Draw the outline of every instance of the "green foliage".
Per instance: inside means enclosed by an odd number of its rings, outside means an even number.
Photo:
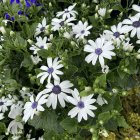
[[[65,118],[64,120],[60,122],[60,125],[69,133],[76,133],[77,131],[77,120],[69,118]]]

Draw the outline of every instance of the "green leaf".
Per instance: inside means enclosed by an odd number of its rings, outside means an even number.
[[[18,34],[16,37],[15,42],[14,40],[14,45],[16,48],[25,50],[25,49],[27,45],[27,41],[25,40]]]
[[[98,115],[98,121],[103,121],[104,123],[108,122],[109,119],[113,117],[112,116],[110,112],[108,111],[106,112],[104,112]]]
[[[56,133],[60,132],[62,129],[58,123],[57,120],[57,116],[53,111],[47,110],[43,112],[38,116],[36,114],[36,117],[35,115],[33,119],[29,121],[29,124],[33,126],[37,129],[43,129],[47,132],[48,131],[54,131]]]
[[[30,55],[27,55],[27,53],[24,57],[24,59],[22,63],[22,64],[24,67],[28,67],[32,68],[33,67],[33,63],[31,59]]]
[[[8,91],[13,91],[19,88],[19,86],[17,82],[15,81],[17,80],[12,79],[8,79],[5,81],[5,85],[6,85]]]
[[[57,138],[57,134],[56,136],[55,133],[52,131],[48,131],[44,133],[43,137],[45,140],[49,139],[50,140],[54,140],[52,139]]]
[[[117,116],[116,119],[117,122],[119,127],[121,127],[128,128],[128,124],[127,124],[125,119],[124,116]]]
[[[5,132],[6,131],[6,127],[4,123],[0,122],[0,134]]]
[[[117,130],[117,124],[116,119],[115,121],[112,117],[105,125],[105,128],[108,130],[113,131]]]
[[[102,107],[102,111],[104,111],[117,110],[119,113],[122,109],[122,104],[119,96],[115,95],[111,98],[110,102],[108,99],[108,105]]]
[[[65,119],[64,120],[60,122],[60,125],[67,131],[69,132],[67,133],[76,133],[77,131],[77,121],[75,119],[67,118]]]
[[[96,78],[94,84],[93,83],[93,88],[106,88],[106,74],[102,74],[102,75]]]

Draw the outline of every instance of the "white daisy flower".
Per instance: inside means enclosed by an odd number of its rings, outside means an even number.
[[[92,61],[92,64],[95,65],[98,58],[99,58],[100,65],[103,66],[104,66],[104,58],[111,59],[112,59],[112,56],[115,56],[115,53],[111,51],[114,49],[114,46],[113,46],[111,41],[105,41],[105,39],[103,38],[97,38],[95,42],[91,40],[88,41],[89,44],[85,45],[84,51],[87,52],[91,53],[85,58],[85,60],[88,64],[89,63]]]
[[[13,104],[10,109],[10,111],[8,115],[9,118],[16,119],[17,116],[21,116],[22,115],[23,107],[23,102],[20,101],[19,100],[17,104]]]
[[[4,114],[2,113],[0,113],[0,120],[2,120],[4,118]]]
[[[41,36],[37,37],[36,38],[37,42],[36,42],[34,46],[33,44],[31,48],[30,46],[30,50],[34,51],[33,54],[37,54],[38,51],[42,49],[48,49],[50,45],[51,44],[46,42],[48,41],[47,37],[42,38]]]
[[[66,26],[73,26],[74,24],[70,22],[77,20],[73,17],[72,17],[68,19],[63,20],[65,19],[63,19],[53,18],[52,21],[51,25],[52,23],[52,28],[50,28],[54,31],[60,30],[61,29],[65,27]]]
[[[102,17],[104,17],[106,14],[106,8],[101,8],[98,10],[98,14]]]
[[[137,38],[140,39],[140,16],[135,16],[131,17],[129,19],[125,19],[122,23],[128,25],[127,28],[128,31],[132,31],[131,32],[130,36],[133,37],[137,34]]]
[[[79,123],[82,119],[82,117],[85,121],[86,120],[88,119],[88,115],[92,117],[95,117],[95,114],[90,110],[95,110],[98,108],[92,105],[95,101],[96,103],[96,99],[91,98],[93,97],[93,94],[88,96],[85,96],[80,98],[79,93],[77,89],[73,89],[75,90],[73,91],[72,92],[73,97],[68,96],[67,98],[69,102],[73,104],[74,105],[76,106],[71,110],[69,111],[68,115],[72,117],[71,118],[75,117],[78,113],[78,121]]]
[[[23,121],[28,122],[26,121],[30,118],[33,119],[33,116],[39,112],[40,111],[44,111],[45,109],[41,106],[47,102],[47,99],[46,99],[48,95],[45,95],[41,96],[41,94],[38,94],[35,100],[33,96],[33,94],[30,98],[30,102],[26,102],[25,106],[24,107],[25,110],[24,111]]]
[[[38,25],[36,29],[35,36],[36,36],[43,32],[49,28],[49,25],[46,25],[46,18],[44,17],[42,21],[42,25],[40,22]]]
[[[65,101],[67,101],[67,93],[71,93],[71,89],[70,89],[73,85],[74,84],[70,83],[71,82],[67,80],[60,83],[60,81],[56,81],[55,79],[54,84],[50,83],[49,82],[46,86],[46,90],[45,88],[41,93],[41,94],[45,94],[48,93],[49,95],[47,105],[49,108],[51,105],[53,109],[56,109],[57,105],[58,100],[60,104],[64,109],[65,105]]]
[[[23,124],[21,122],[14,120],[12,120],[8,126],[8,130],[7,128],[8,134],[10,132],[12,134],[18,134],[20,130],[24,129],[23,128]]]
[[[8,106],[11,106],[13,102],[8,98],[5,98],[4,96],[0,98],[0,112],[4,112],[3,113],[7,111],[8,110]]]
[[[79,21],[77,25],[74,25],[72,28],[73,30],[73,34],[77,35],[74,37],[79,38],[84,38],[84,37],[89,35],[90,34],[89,30],[93,27],[92,26],[88,26],[88,22],[87,21],[84,23],[81,22],[83,21]]]
[[[48,82],[50,82],[52,77],[56,80],[60,80],[61,79],[57,76],[59,75],[63,75],[63,72],[59,70],[59,69],[63,67],[63,64],[59,64],[61,63],[61,60],[58,61],[58,57],[53,60],[51,59],[53,58],[49,57],[47,59],[47,66],[43,66],[45,65],[41,66],[41,68],[40,69],[44,71],[40,73],[36,76],[38,77],[36,78],[41,77],[40,79],[40,83],[43,84],[45,79],[48,78]]]
[[[100,93],[97,98],[96,102],[101,106],[105,104],[108,104],[107,100],[105,100],[105,97],[104,99]]]
[[[119,23],[116,27],[116,25],[111,26],[111,31],[109,30],[104,30],[104,32],[103,32],[105,36],[106,40],[109,40],[107,41],[111,40],[118,46],[119,46],[123,39],[124,41],[125,37],[125,33],[129,32],[128,31],[127,26],[122,26],[122,23]]]
[[[76,16],[76,14],[79,14],[74,10],[73,10],[76,5],[77,4],[74,4],[70,6],[67,8],[63,10],[65,11],[57,12],[57,15],[55,16],[59,17],[63,16],[61,17],[64,19],[68,18],[68,20],[71,16],[75,18]]]

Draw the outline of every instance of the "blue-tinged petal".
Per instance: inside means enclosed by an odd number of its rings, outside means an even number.
[[[14,1],[15,0],[10,0],[10,4],[12,4]]]

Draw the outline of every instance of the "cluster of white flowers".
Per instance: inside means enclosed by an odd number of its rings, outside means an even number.
[[[71,116],[71,118],[72,118],[76,116],[78,113],[78,121],[79,123],[82,119],[87,120],[87,115],[94,117],[95,115],[92,110],[98,109],[92,104],[96,102],[96,99],[93,98],[93,94],[88,96],[83,97],[81,98],[77,89],[72,90],[71,88],[74,86],[69,80],[61,81],[61,80],[60,76],[64,74],[61,69],[65,67],[64,66],[61,59],[57,57],[53,59],[52,57],[48,57],[47,60],[47,65],[42,65],[40,68],[41,72],[37,75],[37,78],[39,78],[42,85],[46,84],[46,88],[42,91],[38,93],[34,100],[34,98],[33,93],[30,97],[30,101],[25,103],[24,108],[24,112],[23,121],[27,122],[29,118],[33,119],[34,115],[39,113],[40,111],[44,111],[45,109],[46,108],[41,105],[46,104],[47,107],[51,107],[51,105],[53,109],[56,109],[59,104],[63,109],[66,105],[66,102],[73,104],[75,107],[67,114]],[[76,24],[72,23],[76,21],[76,16],[78,13],[73,9],[76,5],[75,3],[67,8],[63,11],[57,13],[55,18],[52,19],[51,25],[46,25],[46,18],[43,19],[42,23],[43,24],[39,23],[36,29],[35,36],[39,35],[39,34],[47,32],[47,30],[51,29],[51,32],[59,32],[63,31],[63,36],[65,37],[67,36],[74,37],[77,39],[83,39],[90,34],[89,30],[93,27],[92,26],[88,26],[88,22],[86,20],[84,23],[80,21]],[[48,49],[50,45],[47,44],[48,40],[46,36],[42,39],[41,35],[40,37],[36,37],[37,43],[36,43],[29,48],[33,51],[33,54],[37,55],[39,50],[44,49]],[[67,29],[71,29],[68,33]],[[112,50],[111,46],[109,50]],[[29,42],[32,44],[31,40]],[[114,55],[114,53],[111,54]]]
[[[96,103],[101,106],[109,102],[100,95],[98,95],[97,99],[93,99],[93,93],[87,96],[81,97],[79,92],[76,88],[72,89],[75,86],[68,80],[61,81],[61,76],[65,74],[63,70],[65,67],[62,60],[57,56],[54,58],[49,56],[46,58],[47,64],[40,67],[40,71],[37,75],[38,81],[42,88],[45,84],[45,88],[36,95],[28,89],[24,87],[20,91],[22,98],[26,98],[26,104],[22,101],[18,101],[16,98],[8,96],[6,97],[4,96],[0,98],[0,120],[4,119],[5,113],[9,111],[8,116],[12,120],[9,124],[7,129],[7,133],[11,133],[15,138],[19,136],[23,129],[23,124],[34,117],[35,115],[39,115],[39,112],[44,112],[46,107],[51,107],[55,109],[59,106],[63,108],[66,107],[66,103],[68,104],[72,104],[73,108],[68,112],[68,116],[72,118],[77,116],[78,121],[79,123],[82,119],[87,120],[88,116],[95,117],[94,111],[98,108],[92,104]],[[117,25],[113,25],[110,30],[104,30],[102,35],[95,40],[85,40],[90,34],[91,24],[89,26],[87,21],[80,21],[76,22],[76,17],[78,13],[74,9],[76,5],[75,3],[62,11],[57,13],[55,18],[52,18],[51,25],[47,25],[47,21],[45,17],[43,18],[42,22],[37,25],[34,36],[36,39],[36,43],[35,43],[29,39],[28,42],[31,46],[29,49],[34,53],[30,56],[35,66],[40,62],[42,62],[42,60],[38,54],[38,52],[42,49],[48,50],[52,45],[51,41],[53,38],[53,34],[48,35],[49,32],[54,32],[63,33],[63,37],[69,38],[73,38],[77,41],[76,43],[82,40],[84,48],[83,50],[85,53],[89,53],[85,58],[86,63],[90,63],[91,62],[93,66],[99,62],[102,69],[102,73],[109,73],[109,68],[106,60],[110,60],[117,55],[114,51],[121,48],[125,51],[132,52],[134,47],[130,42],[129,33],[131,38],[135,35],[140,45],[140,7],[136,5],[133,5],[133,9],[138,12],[135,16],[132,16],[119,23]],[[106,14],[106,8],[98,8],[98,14],[103,18]],[[0,26],[0,30],[4,35],[5,30]],[[0,41],[3,41],[3,37],[0,35]],[[140,50],[138,50],[139,56],[140,58]],[[43,139],[41,136],[40,140]]]

